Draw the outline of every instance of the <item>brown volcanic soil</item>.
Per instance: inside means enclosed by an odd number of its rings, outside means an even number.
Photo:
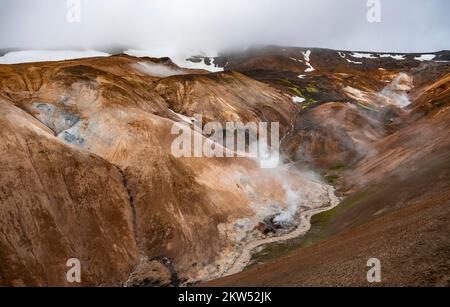
[[[437,173],[429,174],[429,177],[407,189],[402,188],[404,184],[411,184],[407,181],[393,184],[384,192],[378,193],[367,201],[363,201],[357,204],[361,211],[377,206],[380,211],[394,210],[378,218],[370,217],[371,221],[355,227],[348,227],[338,233],[319,243],[291,253],[286,256],[236,275],[206,283],[206,286],[369,286],[366,277],[368,259],[375,257],[381,260],[382,268],[382,283],[376,285],[387,286],[450,286],[450,217],[449,169],[440,171],[439,175],[445,182],[430,181]],[[362,217],[348,214],[333,220],[333,224],[348,225]],[[406,199],[393,196],[418,191],[426,193],[412,196]],[[405,208],[393,209],[402,205],[405,200],[410,204]],[[422,186],[419,191],[414,189]]]
[[[167,272],[158,268],[154,274],[155,261],[163,264],[173,275],[172,284],[196,277],[200,270],[210,265],[215,269],[224,256],[219,253],[234,250],[236,242],[229,238],[231,233],[221,233],[218,226],[233,223],[236,219],[255,215],[251,202],[285,202],[283,183],[273,182],[254,160],[246,159],[175,159],[171,154],[171,145],[175,136],[171,134],[172,124],[182,121],[176,111],[187,117],[201,111],[206,120],[261,121],[280,121],[282,134],[291,128],[291,114],[296,108],[288,95],[239,73],[229,73],[202,75],[203,71],[182,71],[191,75],[164,78],[149,75],[136,68],[141,63],[164,65],[181,73],[168,59],[135,58],[124,56],[59,62],[0,66],[0,76],[3,128],[1,171],[3,175],[0,197],[0,213],[8,222],[1,225],[0,241],[2,248],[0,266],[1,285],[65,285],[66,260],[72,257],[80,258],[83,269],[83,285],[107,285],[140,284],[136,277],[141,275],[143,284],[167,284]],[[317,189],[320,185],[300,177],[298,173],[286,172],[286,180],[303,189]],[[252,196],[245,190],[250,188],[257,196]],[[210,103],[201,105],[200,100]],[[204,274],[214,273],[209,269]]]
[[[278,121],[281,125],[283,151],[293,163],[316,166],[350,198],[333,212],[313,218],[313,229],[306,237],[308,244],[319,243],[247,272],[210,283],[217,285],[364,285],[368,255],[382,259],[385,285],[445,285],[448,281],[448,262],[449,142],[448,81],[449,63],[417,62],[411,54],[403,61],[389,59],[350,59],[364,63],[356,66],[333,50],[312,49],[311,64],[316,70],[310,74],[304,72],[307,65],[291,58],[302,59],[303,48],[269,48],[254,55],[253,51],[216,58],[216,63],[228,64],[224,73],[217,73],[179,68],[168,59],[136,58],[125,55],[60,62],[12,65],[0,65],[1,150],[0,167],[0,216],[4,222],[0,226],[0,285],[65,285],[66,260],[73,257],[80,258],[83,267],[82,285],[128,285],[157,286],[178,285],[184,281],[214,276],[237,246],[232,238],[237,227],[234,221],[255,215],[254,202],[264,205],[286,202],[284,184],[288,183],[300,189],[314,201],[322,187],[295,171],[262,172],[255,161],[247,159],[175,159],[171,154],[171,125],[201,112],[205,121]],[[401,71],[414,77],[413,104],[406,110],[381,104],[378,95]],[[149,72],[154,65],[170,75],[156,75]],[[304,97],[305,103],[294,104],[291,96]],[[437,59],[445,60],[448,53],[437,53]]]
[[[213,120],[221,122],[232,122],[239,121],[243,122],[278,121],[285,132],[291,126],[292,114],[297,110],[290,97],[281,91],[277,91],[265,84],[251,79],[240,73],[234,72],[226,72],[206,75],[186,75],[169,77],[159,81],[155,89],[165,100],[175,112],[180,112],[189,116],[207,111],[203,119],[205,123]]]
[[[204,284],[209,286],[369,286],[366,280],[366,260],[375,257],[382,261],[382,286],[450,286],[450,145],[447,141],[421,159],[411,161],[413,165],[401,166],[375,182],[363,184],[359,191],[348,198],[336,210],[313,217],[313,228],[301,243],[308,246],[290,253],[286,256],[255,267],[239,274]],[[448,115],[445,121],[449,122]]]
[[[293,252],[286,256],[248,270],[236,275],[207,283],[207,286],[370,286],[365,277],[368,269],[366,265],[367,260],[374,257],[380,259],[382,267],[382,286],[450,286],[450,153],[448,145],[443,156],[436,156],[433,165],[418,163],[419,170],[413,174],[396,174],[385,179],[385,183],[369,187],[352,199],[347,201],[333,213],[313,218],[313,229],[306,238],[312,245]]]
[[[85,284],[93,284],[104,285],[117,283],[125,279],[139,254],[133,234],[132,213],[129,204],[127,192],[122,183],[122,177],[116,168],[99,157],[73,148],[69,148],[62,142],[51,136],[49,129],[28,114],[4,101],[0,101],[0,131],[1,137],[0,152],[2,157],[0,163],[1,174],[0,183],[1,188],[0,227],[0,284],[18,286],[67,285],[64,272],[67,260],[75,255],[85,264]]]
[[[340,206],[333,210],[313,217],[311,230],[294,250],[285,256],[254,267],[237,275],[206,283],[205,286],[368,286],[366,278],[366,260],[375,257],[382,261],[382,282],[379,286],[450,286],[450,106],[445,102],[439,105],[433,104],[437,96],[447,102],[448,76],[444,76],[433,82],[413,105],[414,110],[426,108],[426,115],[414,124],[373,142],[373,154],[359,161],[352,169],[341,172],[340,188],[349,195]],[[416,119],[418,114],[411,111],[408,116]]]
[[[371,154],[371,144],[375,141],[384,136],[384,128],[377,118],[372,118],[350,103],[338,103],[332,102],[320,105],[313,109],[307,110],[297,119],[295,133],[292,134],[286,142],[288,144],[287,151],[293,152],[295,160],[304,162],[305,164],[314,162],[315,164],[331,168],[341,165],[348,165],[361,158]]]

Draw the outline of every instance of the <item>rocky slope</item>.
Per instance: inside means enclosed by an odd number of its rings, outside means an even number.
[[[183,123],[195,113],[201,112],[205,120],[255,122],[269,119],[280,122],[282,134],[290,128],[290,115],[295,109],[288,95],[238,73],[207,74],[203,71],[188,71],[177,67],[167,59],[140,59],[126,56],[61,62],[1,66],[2,106],[6,110],[1,117],[7,128],[1,131],[10,137],[2,139],[3,151],[2,172],[9,174],[2,178],[1,208],[7,222],[2,224],[2,284],[49,285],[65,285],[65,260],[74,256],[90,266],[83,266],[83,285],[107,285],[148,283],[152,284],[167,283],[167,270],[176,272],[169,283],[178,283],[220,275],[238,254],[239,245],[249,236],[258,235],[254,229],[263,217],[276,213],[265,208],[269,202],[277,203],[277,210],[288,206],[287,190],[303,191],[311,206],[322,205],[327,198],[323,183],[305,178],[294,169],[276,169],[264,174],[257,161],[249,159],[191,158],[175,159],[170,151],[174,136],[170,133],[174,123]],[[30,277],[17,271],[15,267],[28,268]],[[151,268],[161,265],[161,259],[166,259],[156,275]],[[48,245],[59,249],[58,253],[48,250]],[[66,221],[73,218],[74,226]],[[41,227],[27,228],[40,223]],[[241,229],[233,229],[236,222]],[[279,180],[272,181],[268,174]],[[82,175],[91,169],[89,176]],[[115,274],[103,272],[113,270]]]
[[[0,212],[0,285],[70,285],[65,278],[67,259],[75,257],[82,262],[82,285],[135,285],[152,286],[179,285],[219,277],[227,273],[246,245],[257,240],[285,234],[299,222],[301,210],[321,208],[330,204],[329,187],[312,170],[337,187],[341,196],[351,197],[381,183],[403,191],[398,198],[389,198],[388,187],[378,188],[382,205],[374,206],[368,200],[342,216],[332,217],[326,238],[349,231],[367,237],[356,242],[349,236],[335,241],[351,253],[354,247],[380,241],[364,229],[370,223],[379,224],[379,231],[400,233],[390,215],[405,212],[405,222],[415,226],[417,217],[428,212],[427,221],[436,224],[436,232],[427,231],[428,224],[406,231],[414,239],[425,233],[438,251],[447,249],[445,217],[438,208],[446,208],[448,189],[444,164],[448,166],[449,65],[449,52],[426,55],[367,54],[319,49],[270,47],[224,54],[213,60],[226,71],[215,73],[178,67],[168,58],[139,58],[126,55],[65,61],[0,66],[1,147]],[[257,160],[246,158],[175,158],[170,150],[175,136],[170,132],[175,123],[194,126],[193,115],[201,113],[204,122],[279,122],[284,165],[270,170],[261,169]],[[256,269],[267,278],[257,280],[245,273],[230,278],[246,284],[289,284],[291,279],[281,279],[265,266]],[[304,275],[303,267],[314,259],[301,249],[304,261],[298,262],[294,256],[281,260],[278,265],[293,264],[295,276]],[[408,249],[395,240],[386,245],[394,262]],[[294,210],[291,223],[286,229],[274,227],[273,219]],[[423,248],[424,265],[418,269],[417,280],[427,283],[420,274],[429,269],[429,255]],[[313,258],[319,261],[331,251],[318,245]],[[430,178],[432,187],[423,187],[421,171]],[[326,282],[317,271],[311,270],[320,285]],[[349,284],[338,279],[329,279],[328,284]],[[445,256],[436,252],[443,262],[438,262],[446,268]],[[327,265],[337,269],[337,257]],[[419,185],[428,193],[416,194]],[[406,177],[412,185],[402,185]],[[430,196],[442,193],[439,199]]]
[[[364,84],[360,83],[365,77],[354,77],[360,74],[343,69],[345,76],[358,82],[351,85],[342,84],[342,89],[353,104],[329,102],[316,107],[309,107],[298,119],[298,133],[292,136],[291,152],[298,154],[298,147],[301,154],[298,161],[305,159],[317,165],[347,198],[334,210],[313,217],[311,231],[301,239],[268,247],[254,259],[261,264],[239,274],[205,284],[211,286],[281,286],[285,285],[304,286],[368,286],[366,276],[368,259],[376,257],[382,262],[382,286],[449,286],[450,278],[449,176],[450,148],[449,64],[445,62],[419,62],[403,60],[402,66],[385,64],[373,74],[381,73],[375,79],[390,81],[390,85]],[[394,104],[406,99],[409,103],[402,107]],[[285,250],[287,255],[276,259],[272,255],[280,255],[280,251]],[[321,77],[328,72],[317,72],[316,78]],[[363,76],[369,68],[365,66]],[[348,91],[350,85],[355,90]]]

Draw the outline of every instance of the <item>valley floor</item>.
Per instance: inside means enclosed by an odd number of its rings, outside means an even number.
[[[393,179],[390,185],[381,185],[375,190],[353,203],[345,201],[335,209],[314,217],[311,231],[302,240],[316,243],[303,248],[298,248],[284,256],[253,267],[239,274],[206,283],[203,286],[355,286],[450,286],[450,163],[437,164],[432,170],[417,173],[417,176],[403,180],[399,178]],[[367,261],[371,258],[378,258],[381,262],[382,283],[378,284],[367,283],[366,275],[368,270]],[[371,213],[357,218],[355,214],[364,210]]]

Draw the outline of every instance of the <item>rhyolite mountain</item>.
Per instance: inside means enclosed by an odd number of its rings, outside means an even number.
[[[207,285],[366,285],[366,261],[377,256],[383,263],[383,285],[450,285],[450,52],[420,54],[372,53],[272,46],[224,53],[215,58],[195,56],[188,60],[222,67],[224,71],[212,73],[206,70],[179,67],[168,58],[136,57],[124,54],[107,57],[52,62],[0,65],[0,286],[73,286],[66,281],[67,259],[78,258],[82,265],[82,286],[155,286],[184,285],[211,280]],[[170,150],[175,136],[170,132],[175,123],[193,126],[194,114],[202,114],[204,122],[280,122],[282,164],[275,169],[261,170],[258,161],[248,158],[175,158]],[[302,209],[328,207],[338,197],[343,201],[338,207],[313,217],[311,230],[282,253],[279,245],[276,255],[239,274],[222,278],[248,242],[269,236],[276,236],[291,230]],[[275,224],[276,216],[296,209],[288,226]]]

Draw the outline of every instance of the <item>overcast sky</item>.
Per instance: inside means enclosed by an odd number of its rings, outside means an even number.
[[[381,23],[371,23],[367,21],[367,0],[81,0],[81,23],[67,23],[67,0],[0,0],[0,49],[14,48],[27,49],[61,49],[88,48],[97,49],[109,46],[121,46],[125,48],[142,49],[161,48],[218,51],[230,47],[244,47],[256,44],[273,44],[309,47],[325,47],[339,49],[365,51],[425,52],[450,49],[450,0],[381,0]]]

